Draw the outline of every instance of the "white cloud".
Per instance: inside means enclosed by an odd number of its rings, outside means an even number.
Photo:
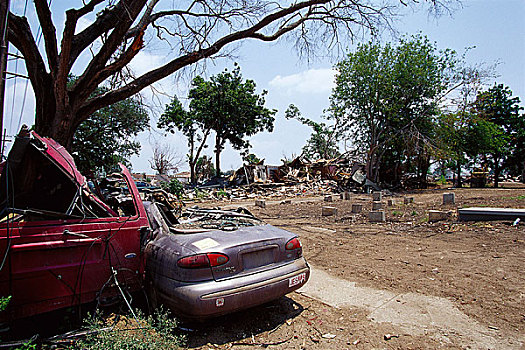
[[[299,73],[286,76],[278,75],[269,82],[269,86],[273,88],[278,89],[288,94],[300,93],[305,94],[325,94],[330,92],[334,86],[334,82],[335,70],[326,68],[324,69],[311,69]]]

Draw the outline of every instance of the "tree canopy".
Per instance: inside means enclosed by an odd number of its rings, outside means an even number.
[[[487,154],[494,172],[494,186],[498,187],[500,174],[502,170],[513,165],[514,167],[523,169],[523,163],[525,159],[523,155],[523,145],[525,132],[525,128],[524,116],[519,112],[524,109],[519,104],[521,100],[517,97],[512,97],[512,92],[510,88],[501,84],[497,84],[486,91],[479,93],[476,100],[473,105],[473,111],[478,118],[480,127],[478,127],[479,132],[476,138],[478,143],[482,147],[478,153]]]
[[[349,53],[346,59],[337,64],[336,86],[332,93],[329,117],[337,122],[366,160],[368,177],[373,181],[379,181],[393,184],[399,182],[401,173],[414,172],[423,182],[430,165],[430,149],[435,130],[434,121],[438,111],[438,103],[449,88],[454,75],[454,67],[456,63],[455,53],[450,50],[440,50],[424,36],[418,35],[410,37],[402,37],[396,45],[388,44],[382,45],[372,42],[360,45],[354,52]]]
[[[123,163],[129,166],[129,157],[140,152],[140,144],[132,138],[149,127],[149,117],[142,103],[136,98],[129,98],[96,111],[80,124],[74,135],[72,146],[72,154],[80,171],[85,174],[107,173],[118,170],[118,162]],[[97,89],[98,93],[105,93],[106,89]]]
[[[299,110],[295,105],[290,105],[285,113],[286,119],[295,118],[303,124],[312,128],[312,133],[302,150],[302,155],[311,160],[326,159],[331,159],[340,155],[338,142],[340,141],[341,133],[337,125],[328,125],[322,122],[318,123],[301,115]]]
[[[197,147],[197,151],[202,149],[207,137],[212,130],[215,136],[215,170],[220,176],[220,155],[227,141],[231,143],[234,149],[241,150],[247,149],[251,146],[246,138],[264,130],[273,131],[274,116],[277,111],[264,108],[266,91],[263,91],[260,95],[256,93],[256,83],[252,80],[243,80],[239,66],[231,72],[226,70],[212,77],[208,81],[198,75],[192,82],[192,87],[189,92],[189,111],[185,111],[180,103],[174,100],[168,107],[160,119],[158,126],[172,130],[176,128],[181,131],[188,137],[190,149],[190,161],[199,157],[198,151],[191,154],[191,149],[196,147],[195,138],[200,135],[200,143]]]
[[[74,133],[80,123],[98,110],[130,97],[159,80],[193,65],[204,59],[225,55],[239,43],[247,39],[270,42],[285,36],[303,54],[319,53],[322,46],[336,52],[341,40],[351,39],[363,31],[375,32],[390,25],[399,8],[406,6],[407,2],[402,0],[385,3],[373,0],[353,1],[308,0],[289,2],[279,2],[267,0],[253,0],[166,2],[158,0],[99,0],[79,1],[65,12],[65,22],[63,13],[53,13],[47,0],[34,0],[34,4],[44,49],[39,49],[39,34],[33,32],[26,16],[10,12],[8,18],[8,41],[21,52],[36,99],[35,128],[40,134],[52,137],[70,150]],[[128,68],[141,51],[156,48],[163,43],[170,49],[166,61],[139,75],[132,74]],[[441,10],[444,1],[429,0],[434,10]],[[68,85],[68,76],[74,72],[79,76],[73,85]],[[111,86],[103,95],[93,94],[100,86]],[[56,23],[64,21],[62,33],[57,35]],[[79,27],[81,22],[89,24],[84,28]]]

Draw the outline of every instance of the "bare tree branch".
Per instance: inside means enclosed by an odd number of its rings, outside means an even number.
[[[36,10],[42,30],[42,32],[44,39],[47,57],[50,71],[53,75],[56,73],[58,66],[58,54],[56,34],[56,30],[51,17],[51,13],[46,0],[34,0]]]

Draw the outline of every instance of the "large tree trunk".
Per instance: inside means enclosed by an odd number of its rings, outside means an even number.
[[[196,184],[197,183],[196,176],[195,167],[196,169],[196,161],[189,161],[190,169],[190,180],[192,184]]]
[[[461,174],[461,163],[458,161],[457,160],[456,167],[456,173],[457,177],[456,182],[456,186],[457,188],[461,188],[462,187]]]
[[[71,150],[74,134],[82,119],[76,114],[70,106],[57,106],[56,99],[52,96],[48,96],[43,102],[43,106],[37,109],[37,113],[36,117],[35,130],[39,135],[52,138],[63,146],[69,151]],[[39,115],[40,112],[44,115]],[[38,122],[39,120],[44,122]]]

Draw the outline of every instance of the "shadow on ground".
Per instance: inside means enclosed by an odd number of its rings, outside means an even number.
[[[186,333],[186,345],[189,349],[203,346],[209,343],[219,345],[238,342],[257,334],[275,329],[284,324],[287,320],[292,319],[301,314],[304,310],[303,306],[295,301],[287,297],[283,297],[275,301],[237,313],[212,319],[201,323],[191,322],[182,322],[180,326],[183,333]]]

